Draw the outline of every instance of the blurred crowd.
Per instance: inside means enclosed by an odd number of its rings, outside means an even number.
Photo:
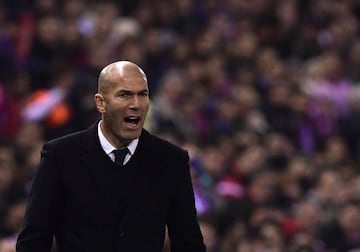
[[[148,75],[151,103],[146,129],[189,150],[196,204],[202,231],[209,252],[360,252],[360,2],[356,0],[221,0],[129,0],[115,1],[75,0],[0,0],[0,252],[12,252],[23,217],[28,189],[45,141],[75,131],[85,129],[99,118],[93,99],[100,69],[109,63],[118,60],[130,60],[140,65]],[[167,241],[163,252],[169,250]]]

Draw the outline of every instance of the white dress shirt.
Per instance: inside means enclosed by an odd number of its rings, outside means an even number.
[[[113,162],[115,161],[115,157],[112,151],[116,149],[106,138],[102,132],[102,131],[100,126],[102,122],[100,119],[100,121],[98,124],[98,133],[99,139],[101,146],[104,151],[110,158]],[[129,151],[124,160],[124,165],[128,162],[134,153],[137,147],[139,140],[140,139],[136,138],[129,143],[127,147]]]

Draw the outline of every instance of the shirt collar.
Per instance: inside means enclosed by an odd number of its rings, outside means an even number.
[[[101,146],[107,155],[109,155],[112,151],[116,149],[106,138],[103,133],[100,126],[102,122],[101,119],[98,124],[98,135],[100,142]],[[138,137],[129,143],[127,147],[129,150],[131,155],[133,155],[135,151],[139,141]]]

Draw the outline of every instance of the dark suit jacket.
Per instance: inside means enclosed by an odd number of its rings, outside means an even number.
[[[165,225],[167,225],[172,246],[172,252],[205,252],[205,248],[197,221],[187,155],[185,151],[166,141],[160,139],[143,130],[134,157],[134,179],[130,184],[132,189],[127,192],[129,200],[121,217],[113,206],[113,192],[108,191],[105,178],[106,172],[98,156],[105,154],[100,146],[97,131],[97,124],[93,124],[89,129],[54,140],[44,145],[39,166],[35,175],[28,201],[23,228],[17,240],[17,252],[49,252],[54,235],[59,252],[161,252],[164,239]]]

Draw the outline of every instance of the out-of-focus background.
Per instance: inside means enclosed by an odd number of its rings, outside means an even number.
[[[94,1],[88,0],[0,0],[0,252],[11,252],[23,218],[27,194],[44,142],[67,133],[85,129],[99,117],[93,102],[99,70],[108,63],[118,60],[130,60],[140,65],[147,73],[152,101],[146,128],[152,132],[184,147],[189,151],[199,220],[209,252],[341,252],[360,251],[360,168],[359,164],[360,120],[360,2],[356,0],[181,0],[175,1],[153,0]],[[167,242],[164,251],[169,251]]]

